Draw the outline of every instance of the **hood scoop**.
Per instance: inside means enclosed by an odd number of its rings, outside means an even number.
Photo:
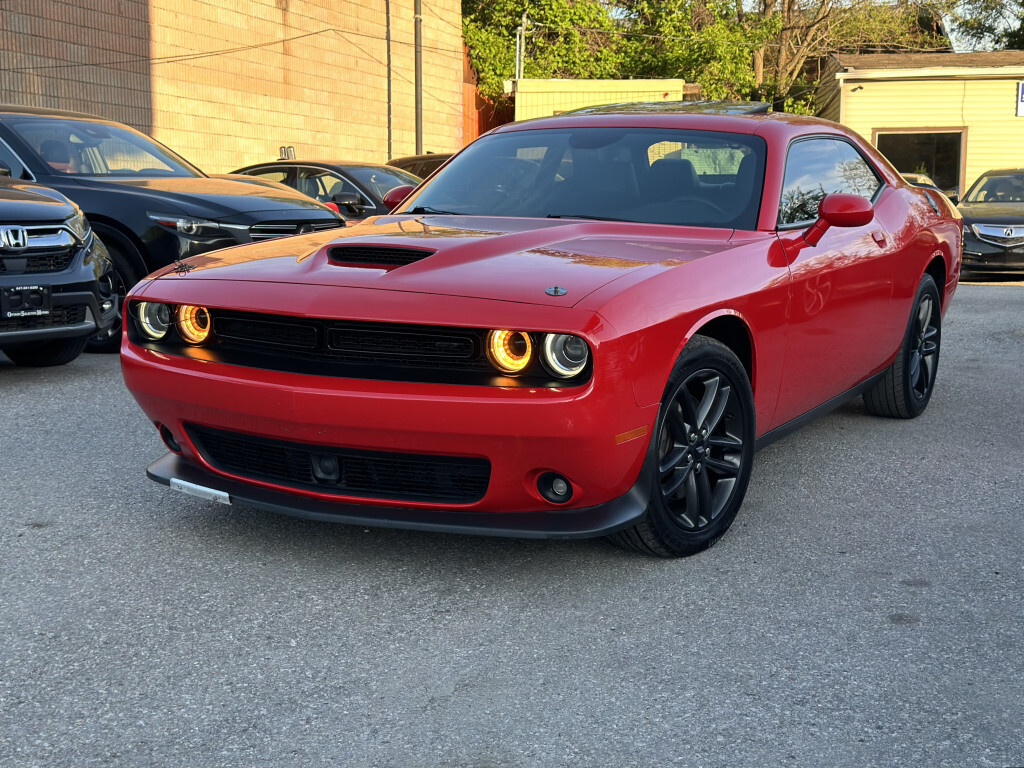
[[[334,263],[349,265],[359,265],[387,269],[403,266],[414,263],[433,255],[437,251],[415,248],[349,244],[332,246],[328,251],[328,258]]]

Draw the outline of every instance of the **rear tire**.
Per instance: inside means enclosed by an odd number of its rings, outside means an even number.
[[[747,373],[738,358],[723,343],[697,335],[686,346],[668,380],[649,450],[654,453],[644,465],[652,495],[646,513],[636,524],[609,537],[618,546],[659,557],[681,557],[695,554],[714,545],[732,524],[745,496],[753,461],[755,437],[755,414],[753,396]]]
[[[896,418],[915,418],[925,410],[930,400],[936,379],[941,345],[941,309],[938,289],[933,278],[925,273],[919,286],[899,353],[884,375],[863,397],[866,409],[872,414]]]
[[[42,367],[62,365],[66,364],[77,358],[83,352],[89,338],[84,336],[79,338],[54,340],[30,347],[4,349],[4,354],[17,365],[24,367]]]

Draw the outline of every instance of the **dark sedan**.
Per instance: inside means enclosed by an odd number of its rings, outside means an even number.
[[[334,208],[351,221],[358,221],[370,216],[387,214],[389,210],[382,200],[393,188],[409,185],[416,187],[421,181],[420,177],[394,167],[355,162],[282,160],[247,166],[232,172],[282,183],[322,203]]]
[[[17,180],[35,181],[60,192],[80,206],[95,233],[107,249],[115,270],[115,283],[119,296],[154,269],[210,251],[238,244],[345,226],[339,214],[291,190],[211,178],[169,149],[132,128],[95,115],[0,104],[0,170]],[[115,351],[119,346],[121,326],[119,321],[102,330],[88,343],[93,351]]]
[[[965,223],[962,269],[965,274],[1024,274],[1024,169],[988,171],[977,180],[968,191],[959,206]]]

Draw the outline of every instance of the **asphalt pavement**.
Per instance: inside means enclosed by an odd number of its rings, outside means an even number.
[[[1024,285],[963,285],[945,322],[937,391],[926,414],[910,422],[870,417],[858,399],[759,453],[747,499],[733,528],[714,549],[690,559],[656,560],[618,550],[603,541],[553,542],[467,537],[329,525],[211,503],[171,491],[145,479],[145,465],[165,452],[156,434],[123,386],[116,357],[87,355],[60,369],[21,370],[0,358],[0,766],[394,766],[506,768],[544,766],[1024,766],[1024,593],[1021,375],[1024,370]]]

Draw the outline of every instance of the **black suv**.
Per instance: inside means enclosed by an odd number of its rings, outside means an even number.
[[[61,365],[69,362],[83,352],[89,337],[110,328],[117,316],[117,298],[114,293],[112,268],[103,246],[93,235],[81,210],[57,191],[33,184],[0,177],[0,348],[14,364],[29,366]]]
[[[232,245],[344,226],[345,219],[322,204],[292,190],[209,177],[173,152],[135,129],[93,115],[0,104],[0,166],[8,168],[13,178],[34,180],[58,190],[77,203],[108,250],[115,269],[119,296],[150,271],[191,256]],[[91,349],[115,350],[120,343],[120,323],[89,341]]]

